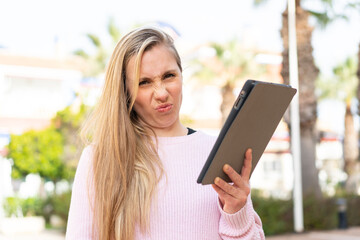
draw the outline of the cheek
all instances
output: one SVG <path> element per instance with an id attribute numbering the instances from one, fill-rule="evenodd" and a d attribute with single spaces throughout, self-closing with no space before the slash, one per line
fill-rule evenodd
<path id="1" fill-rule="evenodd" d="M 144 110 L 145 107 L 150 105 L 150 98 L 147 97 L 147 94 L 141 91 L 139 91 L 137 96 L 135 100 L 134 107 L 135 111 L 139 113 L 139 111 Z"/>
<path id="2" fill-rule="evenodd" d="M 179 81 L 172 83 L 172 85 L 170 87 L 171 95 L 175 98 L 180 99 L 178 98 L 182 99 L 182 81 L 179 80 Z"/>
<path id="3" fill-rule="evenodd" d="M 177 92 L 179 93 L 177 93 L 178 97 L 178 98 L 180 102 L 180 106 L 181 104 L 183 95 L 182 88 L 182 83 L 178 88 Z"/>

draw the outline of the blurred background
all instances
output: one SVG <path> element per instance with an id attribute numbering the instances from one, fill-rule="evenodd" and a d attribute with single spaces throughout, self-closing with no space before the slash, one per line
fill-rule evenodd
<path id="1" fill-rule="evenodd" d="M 102 87 L 107 61 L 116 43 L 123 35 L 137 26 L 150 25 L 162 28 L 172 36 L 182 58 L 184 72 L 183 103 L 180 117 L 185 125 L 217 136 L 244 82 L 249 79 L 289 84 L 287 0 L 257 0 L 192 1 L 138 0 L 128 1 L 102 0 L 1 0 L 0 5 L 0 235 L 12 240 L 46 231 L 56 232 L 52 239 L 63 239 L 65 230 L 73 180 L 79 158 L 84 146 L 79 139 L 79 129 L 96 102 Z M 300 122 L 305 230 L 320 230 L 360 226 L 359 98 L 360 63 L 360 0 L 296 0 L 297 33 L 299 72 Z M 290 140 L 291 119 L 286 112 L 251 178 L 254 205 L 262 220 L 266 235 L 275 235 L 293 231 L 293 165 Z"/>

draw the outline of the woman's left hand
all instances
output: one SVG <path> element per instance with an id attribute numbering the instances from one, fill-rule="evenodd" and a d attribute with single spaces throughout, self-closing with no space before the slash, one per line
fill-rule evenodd
<path id="1" fill-rule="evenodd" d="M 226 182 L 222 179 L 218 177 L 215 180 L 215 184 L 212 184 L 213 188 L 218 194 L 221 203 L 225 212 L 231 214 L 235 213 L 245 206 L 247 198 L 250 193 L 250 187 L 249 180 L 252 167 L 252 150 L 248 148 L 245 154 L 245 158 L 244 165 L 241 171 L 241 174 L 238 174 L 232 167 L 227 164 L 224 165 L 223 170 L 229 177 L 233 182 L 232 184 Z"/>

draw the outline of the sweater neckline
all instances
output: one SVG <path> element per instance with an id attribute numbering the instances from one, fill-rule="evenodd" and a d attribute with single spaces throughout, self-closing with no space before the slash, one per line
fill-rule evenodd
<path id="1" fill-rule="evenodd" d="M 157 139 L 158 143 L 162 145 L 175 144 L 192 141 L 194 139 L 202 135 L 202 132 L 198 130 L 197 131 L 189 135 L 180 136 L 172 137 L 157 137 Z"/>

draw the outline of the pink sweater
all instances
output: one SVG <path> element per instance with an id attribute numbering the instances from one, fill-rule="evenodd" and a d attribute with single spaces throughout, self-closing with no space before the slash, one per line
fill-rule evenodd
<path id="1" fill-rule="evenodd" d="M 135 239 L 169 240 L 184 239 L 189 240 L 194 239 L 198 240 L 205 239 L 213 240 L 218 239 L 265 239 L 261 221 L 259 217 L 253 208 L 250 195 L 244 208 L 234 214 L 227 214 L 222 210 L 216 193 L 210 185 L 203 186 L 196 183 L 197 178 L 216 138 L 198 131 L 190 135 L 178 137 L 159 137 L 159 155 L 163 163 L 167 178 L 167 183 L 164 177 L 160 182 L 158 188 L 158 203 L 151 208 L 150 233 L 143 235 L 137 226 Z M 66 236 L 66 240 L 80 240 L 91 239 L 92 217 L 87 196 L 86 177 L 91 165 L 91 148 L 87 147 L 83 152 L 77 170 L 74 182 Z"/>

